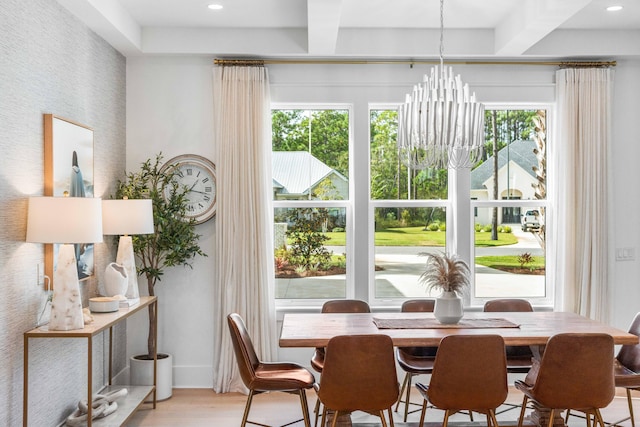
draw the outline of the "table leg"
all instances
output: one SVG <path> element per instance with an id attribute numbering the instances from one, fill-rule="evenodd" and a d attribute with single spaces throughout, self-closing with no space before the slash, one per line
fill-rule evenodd
<path id="1" fill-rule="evenodd" d="M 352 427 L 351 413 L 346 414 L 340 414 L 337 421 L 336 427 Z M 334 411 L 328 411 L 326 419 L 323 423 L 325 427 L 331 427 L 334 417 Z"/>

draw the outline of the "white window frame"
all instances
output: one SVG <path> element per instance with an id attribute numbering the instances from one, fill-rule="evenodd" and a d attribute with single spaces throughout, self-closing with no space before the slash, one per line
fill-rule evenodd
<path id="1" fill-rule="evenodd" d="M 273 209 L 282 208 L 302 208 L 309 207 L 332 208 L 345 208 L 346 222 L 345 228 L 346 238 L 345 252 L 346 256 L 346 299 L 354 298 L 355 293 L 353 259 L 354 250 L 353 237 L 353 208 L 354 180 L 353 176 L 354 166 L 353 156 L 354 126 L 354 108 L 352 103 L 271 103 L 270 110 L 347 110 L 349 117 L 349 177 L 349 198 L 345 200 L 328 201 L 324 200 L 272 200 Z M 275 298 L 275 309 L 292 308 L 320 307 L 326 299 L 281 299 Z"/>

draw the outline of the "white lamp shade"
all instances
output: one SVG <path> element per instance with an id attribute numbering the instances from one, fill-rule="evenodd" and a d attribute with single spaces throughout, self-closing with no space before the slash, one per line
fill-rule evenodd
<path id="1" fill-rule="evenodd" d="M 103 241 L 102 230 L 102 207 L 100 198 L 68 197 L 31 197 L 29 200 L 26 241 L 37 243 L 98 243 Z"/>
<path id="2" fill-rule="evenodd" d="M 119 199 L 115 200 L 102 200 L 102 221 L 103 233 L 106 235 L 125 235 L 148 234 L 154 233 L 153 210 L 151 199 Z"/>

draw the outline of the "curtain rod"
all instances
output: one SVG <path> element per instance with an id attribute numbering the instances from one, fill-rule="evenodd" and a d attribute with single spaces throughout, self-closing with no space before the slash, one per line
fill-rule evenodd
<path id="1" fill-rule="evenodd" d="M 262 66 L 272 64 L 306 64 L 347 65 L 406 65 L 439 64 L 438 60 L 343 60 L 338 59 L 332 60 L 310 59 L 269 59 L 259 60 L 237 59 L 219 59 L 215 58 L 213 64 L 223 66 Z M 583 62 L 579 61 L 449 61 L 445 60 L 445 64 L 456 65 L 531 65 L 558 66 L 564 68 L 576 68 L 613 67 L 617 65 L 617 61 L 587 61 Z"/>

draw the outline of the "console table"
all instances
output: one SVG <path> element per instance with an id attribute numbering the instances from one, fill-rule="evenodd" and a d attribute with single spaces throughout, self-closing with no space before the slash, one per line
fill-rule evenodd
<path id="1" fill-rule="evenodd" d="M 157 297 L 140 297 L 140 304 L 109 313 L 92 313 L 94 320 L 81 329 L 66 331 L 49 331 L 47 324 L 24 333 L 24 374 L 23 397 L 23 426 L 28 427 L 29 392 L 28 388 L 29 358 L 29 340 L 39 338 L 82 338 L 87 339 L 87 401 L 92 402 L 92 387 L 93 383 L 92 374 L 92 350 L 93 338 L 100 333 L 108 329 L 109 333 L 109 347 L 108 385 L 100 391 L 107 392 L 117 389 L 127 388 L 128 392 L 127 396 L 118 400 L 118 408 L 116 412 L 104 418 L 92 420 L 92 409 L 91 404 L 88 405 L 87 426 L 122 426 L 129 418 L 148 397 L 153 394 L 153 408 L 156 409 L 156 390 L 157 354 L 154 355 L 154 385 L 148 386 L 112 386 L 112 364 L 113 326 L 126 319 L 135 313 L 154 304 L 157 314 Z M 153 340 L 157 341 L 157 332 Z"/>

